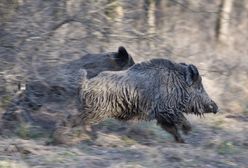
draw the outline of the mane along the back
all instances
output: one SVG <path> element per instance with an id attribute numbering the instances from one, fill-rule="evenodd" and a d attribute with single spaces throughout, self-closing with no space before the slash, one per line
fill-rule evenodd
<path id="1" fill-rule="evenodd" d="M 142 72 L 151 70 L 160 69 L 168 70 L 173 71 L 179 71 L 177 72 L 182 73 L 184 70 L 184 66 L 183 66 L 180 64 L 174 62 L 167 59 L 162 59 L 156 58 L 158 59 L 152 59 L 148 61 L 140 62 L 142 63 L 137 63 L 128 69 L 131 71 L 142 71 Z"/>

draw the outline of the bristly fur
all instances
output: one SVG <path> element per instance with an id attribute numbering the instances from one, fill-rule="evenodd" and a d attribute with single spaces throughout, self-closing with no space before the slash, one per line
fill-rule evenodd
<path id="1" fill-rule="evenodd" d="M 180 128 L 186 135 L 191 129 L 191 125 L 184 116 L 183 113 L 191 113 L 202 116 L 206 112 L 217 112 L 217 105 L 209 98 L 202 85 L 200 76 L 196 67 L 192 64 L 188 65 L 184 63 L 177 63 L 164 59 L 152 59 L 152 60 L 133 65 L 133 66 L 126 70 L 120 71 L 105 71 L 93 78 L 87 79 L 86 71 L 81 71 L 81 80 L 82 82 L 78 90 L 78 105 L 79 113 L 75 115 L 70 115 L 66 121 L 66 125 L 72 126 L 93 124 L 108 118 L 114 118 L 120 120 L 145 120 L 147 121 L 156 119 L 158 124 L 166 131 L 173 135 L 177 142 L 184 142 L 184 141 L 179 132 Z"/>
<path id="2" fill-rule="evenodd" d="M 190 93 L 184 77 L 186 69 L 185 65 L 175 63 L 165 59 L 153 59 L 149 61 L 136 64 L 125 71 L 111 72 L 102 72 L 97 77 L 87 80 L 86 78 L 80 88 L 80 105 L 82 110 L 80 114 L 81 123 L 94 123 L 109 118 L 113 118 L 121 120 L 131 120 L 135 119 L 142 120 L 151 120 L 155 119 L 160 120 L 166 120 L 167 123 L 181 123 L 183 119 L 182 118 L 184 112 L 188 112 L 190 107 L 190 103 L 194 103 L 193 100 L 195 96 Z M 207 102 L 201 102 L 195 104 L 202 104 L 210 102 L 210 98 L 206 97 Z"/>

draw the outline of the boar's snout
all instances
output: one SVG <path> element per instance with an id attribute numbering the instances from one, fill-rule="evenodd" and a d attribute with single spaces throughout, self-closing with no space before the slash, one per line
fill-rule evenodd
<path id="1" fill-rule="evenodd" d="M 211 102 L 208 106 L 208 112 L 216 114 L 218 112 L 218 108 L 217 104 L 213 101 L 211 101 Z"/>

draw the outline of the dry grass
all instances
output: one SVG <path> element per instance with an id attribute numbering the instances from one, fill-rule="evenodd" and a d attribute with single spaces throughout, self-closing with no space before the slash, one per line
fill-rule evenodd
<path id="1" fill-rule="evenodd" d="M 152 123 L 145 123 L 133 124 L 123 129 L 109 131 L 105 128 L 97 128 L 97 140 L 84 140 L 78 143 L 67 145 L 45 145 L 49 138 L 45 136 L 38 139 L 26 138 L 26 127 L 21 135 L 25 135 L 17 137 L 13 136 L 8 138 L 1 137 L 0 140 L 0 166 L 5 167 L 45 167 L 100 167 L 152 167 L 198 167 L 205 164 L 209 167 L 217 167 L 224 168 L 228 167 L 239 168 L 244 167 L 248 164 L 247 159 L 248 144 L 246 143 L 248 139 L 247 128 L 247 123 L 234 119 L 226 118 L 226 115 L 221 115 L 208 116 L 204 118 L 189 117 L 192 123 L 194 130 L 186 137 L 186 144 L 178 144 L 166 133 Z M 111 120 L 110 123 L 104 122 L 103 125 L 108 124 L 109 127 L 118 125 L 118 122 Z M 119 123 L 119 127 L 124 124 Z"/>

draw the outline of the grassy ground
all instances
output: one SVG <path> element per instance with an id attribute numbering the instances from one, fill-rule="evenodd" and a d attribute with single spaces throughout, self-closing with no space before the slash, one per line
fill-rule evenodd
<path id="1" fill-rule="evenodd" d="M 23 126 L 14 134 L 4 135 L 0 135 L 0 168 L 52 168 L 56 167 L 61 168 L 100 168 L 104 167 L 117 168 L 138 168 L 147 167 L 151 168 L 168 167 L 179 168 L 183 167 L 198 168 L 246 168 L 248 164 L 248 126 L 247 122 L 248 116 L 245 114 L 228 114 L 208 115 L 204 118 L 200 118 L 192 116 L 188 116 L 193 126 L 193 130 L 189 135 L 185 137 L 186 144 L 179 144 L 175 143 L 171 136 L 156 126 L 155 122 L 147 123 L 120 123 L 113 120 L 105 121 L 97 126 L 97 139 L 93 141 L 87 139 L 76 144 L 72 145 L 46 145 L 51 139 L 48 134 L 33 132 L 27 127 Z"/>

